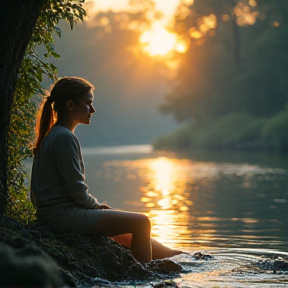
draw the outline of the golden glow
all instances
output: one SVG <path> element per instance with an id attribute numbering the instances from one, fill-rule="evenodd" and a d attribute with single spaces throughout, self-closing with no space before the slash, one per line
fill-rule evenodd
<path id="1" fill-rule="evenodd" d="M 155 180 L 154 178 L 155 182 L 154 189 L 161 191 L 162 194 L 165 195 L 169 194 L 169 190 L 173 187 L 172 182 L 171 184 L 173 177 L 173 173 L 175 169 L 171 160 L 163 157 L 157 159 L 150 164 L 150 167 L 154 174 Z"/>
<path id="2" fill-rule="evenodd" d="M 231 221 L 243 223 L 242 227 L 235 229 L 244 233 L 258 223 L 259 219 L 252 217 L 247 210 L 247 216 L 238 218 L 234 215 L 230 218 L 226 218 L 230 214 L 223 213 L 223 209 L 231 210 L 230 204 L 235 205 L 234 198 L 229 200 L 218 196 L 217 191 L 222 176 L 229 177 L 240 177 L 243 187 L 249 190 L 253 184 L 253 176 L 275 173 L 285 174 L 285 169 L 262 168 L 256 165 L 224 163 L 196 162 L 185 159 L 173 159 L 165 157 L 157 158 L 120 161 L 109 161 L 102 164 L 105 171 L 97 175 L 102 178 L 106 178 L 111 186 L 112 181 L 123 181 L 124 187 L 130 190 L 124 203 L 128 205 L 126 209 L 144 213 L 150 218 L 152 226 L 151 235 L 162 243 L 171 247 L 177 248 L 186 246 L 190 249 L 197 246 L 202 249 L 216 242 L 221 245 L 227 245 L 228 234 L 222 231 L 230 231 Z M 133 179 L 137 177 L 139 181 L 139 191 L 135 191 L 135 185 L 127 185 L 127 179 Z M 285 199 L 274 199 L 274 203 L 284 203 Z M 237 237 L 253 237 L 248 235 L 237 235 Z M 111 174 L 113 170 L 115 174 Z"/>
<path id="3" fill-rule="evenodd" d="M 155 6 L 155 11 L 160 12 L 162 16 L 161 20 L 166 24 L 170 22 L 173 18 L 179 7 L 179 4 L 182 3 L 181 7 L 186 8 L 186 12 L 189 13 L 189 9 L 187 7 L 192 5 L 194 2 L 194 0 L 172 0 L 140 1 L 135 1 L 133 6 L 133 1 L 127 0 L 86 0 L 84 4 L 85 9 L 87 13 L 86 22 L 87 27 L 96 27 L 100 25 L 99 21 L 94 20 L 98 13 L 104 12 L 111 11 L 118 13 L 125 12 L 135 12 L 139 11 L 139 7 L 147 7 L 147 5 L 153 7 Z M 120 16 L 115 19 L 116 22 L 119 22 L 119 26 L 125 26 L 124 30 L 128 26 L 123 21 Z M 150 21 L 150 12 L 153 19 L 153 12 L 149 11 L 147 11 L 147 17 Z M 180 15 L 184 15 L 182 12 Z"/>
<path id="4" fill-rule="evenodd" d="M 230 19 L 230 15 L 228 14 L 223 14 L 222 16 L 222 20 L 225 22 L 229 21 Z"/>
<path id="5" fill-rule="evenodd" d="M 182 3 L 183 4 L 187 6 L 190 6 L 194 4 L 194 0 L 183 0 L 181 1 Z"/>
<path id="6" fill-rule="evenodd" d="M 168 31 L 164 28 L 158 23 L 154 25 L 151 29 L 142 33 L 139 37 L 139 41 L 142 46 L 144 52 L 151 56 L 163 56 L 168 54 L 172 51 L 176 51 L 180 53 L 184 53 L 187 51 L 187 47 L 186 43 L 180 41 L 176 35 Z"/>
<path id="7" fill-rule="evenodd" d="M 180 64 L 180 63 L 179 59 L 167 59 L 165 63 L 168 68 L 172 70 L 177 70 L 179 68 Z"/>
<path id="8" fill-rule="evenodd" d="M 197 26 L 198 28 L 195 27 L 191 27 L 188 32 L 189 36 L 197 41 L 194 42 L 199 46 L 204 44 L 205 40 L 204 41 L 203 36 L 207 35 L 211 36 L 215 36 L 215 30 L 217 26 L 217 18 L 215 14 L 209 14 L 211 15 L 200 17 L 202 18 L 197 19 Z M 224 19 L 223 17 L 223 22 L 225 18 L 226 19 L 223 14 Z"/>
<path id="9" fill-rule="evenodd" d="M 249 0 L 249 4 L 252 8 L 253 7 L 257 6 L 257 4 L 256 0 Z"/>
<path id="10" fill-rule="evenodd" d="M 149 184 L 141 189 L 143 196 L 141 200 L 147 208 L 152 208 L 145 213 L 150 218 L 152 225 L 152 236 L 162 242 L 167 244 L 170 240 L 175 241 L 189 237 L 190 233 L 188 228 L 189 216 L 189 206 L 193 205 L 192 201 L 188 199 L 185 193 L 189 190 L 187 186 L 187 175 L 184 170 L 188 162 L 184 160 L 178 160 L 161 157 L 151 160 L 146 160 L 146 165 L 148 169 L 148 178 Z"/>
<path id="11" fill-rule="evenodd" d="M 180 5 L 178 8 L 177 13 L 178 18 L 179 16 L 179 20 L 184 20 L 191 12 L 189 8 L 185 5 Z"/>
<path id="12" fill-rule="evenodd" d="M 175 40 L 175 36 L 164 29 L 160 27 L 160 29 L 152 31 L 146 31 L 141 35 L 139 39 L 140 43 L 144 44 L 144 51 L 148 52 L 151 56 L 160 55 L 164 55 L 171 51 L 176 42 Z"/>
<path id="13" fill-rule="evenodd" d="M 86 0 L 84 6 L 87 12 L 85 22 L 88 28 L 97 27 L 102 27 L 103 31 L 97 33 L 97 37 L 102 38 L 104 34 L 112 31 L 113 22 L 117 22 L 117 27 L 121 29 L 128 29 L 140 33 L 138 44 L 126 48 L 136 56 L 143 56 L 143 53 L 166 65 L 162 72 L 168 77 L 175 77 L 181 59 L 180 54 L 184 54 L 188 49 L 190 40 L 177 30 L 174 34 L 165 29 L 175 16 L 176 13 L 184 17 L 188 16 L 191 11 L 188 7 L 194 4 L 194 0 L 161 0 L 144 2 L 146 1 L 112 0 Z M 145 11 L 145 17 L 150 24 L 143 21 L 129 18 L 129 13 L 136 13 Z M 102 16 L 98 13 L 111 11 L 118 13 L 114 18 L 112 22 L 108 17 Z M 152 23 L 152 27 L 148 26 Z"/>
<path id="14" fill-rule="evenodd" d="M 193 27 L 189 29 L 189 34 L 191 38 L 197 39 L 201 38 L 203 34 L 198 29 L 194 27 Z"/>
<path id="15" fill-rule="evenodd" d="M 100 24 L 103 26 L 105 26 L 109 24 L 109 19 L 106 17 L 102 17 L 100 20 Z"/>
<path id="16" fill-rule="evenodd" d="M 144 197 L 142 197 L 141 200 L 141 202 L 149 202 L 150 200 L 150 198 Z"/>
<path id="17" fill-rule="evenodd" d="M 249 6 L 244 4 L 245 3 L 239 2 L 237 6 L 234 8 L 234 12 L 237 17 L 237 24 L 241 26 L 249 25 L 253 25 L 259 15 L 259 13 L 260 12 L 251 10 L 250 6 L 254 6 L 249 3 L 251 5 Z M 256 7 L 257 4 L 255 0 L 255 3 L 252 1 Z"/>
<path id="18" fill-rule="evenodd" d="M 98 12 L 107 11 L 111 10 L 115 12 L 131 10 L 133 8 L 131 5 L 131 1 L 129 0 L 86 0 L 84 4 L 86 8 L 88 7 L 94 10 L 91 12 Z M 181 0 L 168 0 L 170 1 L 164 0 L 156 0 L 155 3 L 154 1 L 156 10 L 161 12 L 164 16 L 168 18 L 173 17 L 174 14 Z M 189 6 L 193 4 L 194 0 L 182 0 L 184 4 Z"/>
<path id="19" fill-rule="evenodd" d="M 208 33 L 208 35 L 213 37 L 214 36 L 216 35 L 215 30 L 210 30 Z"/>
<path id="20" fill-rule="evenodd" d="M 211 14 L 207 16 L 204 16 L 201 18 L 197 20 L 197 23 L 200 31 L 202 32 L 206 32 L 210 30 L 211 29 L 215 29 L 217 26 L 217 19 L 216 15 L 212 14 Z"/>
<path id="21" fill-rule="evenodd" d="M 187 50 L 187 45 L 186 45 L 183 43 L 176 43 L 175 48 L 176 51 L 180 53 L 185 53 Z"/>

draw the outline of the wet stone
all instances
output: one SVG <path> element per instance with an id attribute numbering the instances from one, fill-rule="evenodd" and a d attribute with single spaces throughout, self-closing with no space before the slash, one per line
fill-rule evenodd
<path id="1" fill-rule="evenodd" d="M 102 281 L 111 281 L 107 283 L 121 281 L 152 281 L 150 280 L 159 281 L 165 277 L 170 277 L 182 271 L 182 267 L 174 261 L 167 259 L 153 261 L 147 265 L 143 265 L 132 256 L 130 249 L 125 248 L 109 238 L 100 236 L 85 236 L 73 233 L 67 233 L 59 235 L 54 235 L 48 228 L 41 226 L 30 226 L 22 224 L 6 216 L 0 217 L 0 244 L 5 244 L 16 250 L 18 254 L 24 257 L 28 255 L 35 255 L 48 262 L 54 264 L 62 278 L 63 284 L 69 287 L 88 286 L 88 287 L 97 286 Z"/>
<path id="2" fill-rule="evenodd" d="M 19 236 L 14 236 L 13 238 L 12 236 L 11 242 L 13 243 L 13 247 L 17 248 L 21 248 L 27 245 L 28 243 L 29 245 L 29 240 L 23 237 Z"/>
<path id="3" fill-rule="evenodd" d="M 158 260 L 154 260 L 147 264 L 145 266 L 154 271 L 162 273 L 179 272 L 183 271 L 183 269 L 181 265 L 172 260 L 168 259 L 160 259 Z"/>
<path id="4" fill-rule="evenodd" d="M 288 261 L 280 257 L 276 259 L 271 259 L 266 257 L 266 259 L 264 258 L 265 256 L 263 256 L 261 260 L 242 266 L 232 270 L 233 272 L 242 273 L 259 274 L 266 273 L 270 273 L 284 275 L 288 275 Z"/>
<path id="5" fill-rule="evenodd" d="M 154 288 L 170 287 L 178 287 L 176 283 L 173 280 L 169 279 L 167 280 L 166 280 L 159 282 L 153 283 L 153 282 L 151 283 L 153 287 Z"/>
<path id="6" fill-rule="evenodd" d="M 274 260 L 273 267 L 273 272 L 279 271 L 283 271 L 288 272 L 288 261 L 283 259 L 283 258 L 278 257 L 280 258 Z"/>
<path id="7" fill-rule="evenodd" d="M 197 252 L 195 253 L 194 253 L 192 257 L 197 260 L 209 260 L 213 259 L 213 256 L 210 254 L 202 252 Z"/>
<path id="8" fill-rule="evenodd" d="M 54 235 L 50 229 L 44 226 L 35 226 L 35 228 L 40 234 L 41 238 L 48 238 L 52 239 L 56 237 Z"/>

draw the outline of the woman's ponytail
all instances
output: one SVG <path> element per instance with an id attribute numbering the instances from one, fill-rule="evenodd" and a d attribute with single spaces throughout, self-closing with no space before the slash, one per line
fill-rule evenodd
<path id="1" fill-rule="evenodd" d="M 40 147 L 41 143 L 43 139 L 50 130 L 53 125 L 55 121 L 54 112 L 52 106 L 51 96 L 50 96 L 43 100 L 41 104 L 40 108 L 37 115 L 36 126 L 36 142 L 33 151 L 34 155 Z"/>

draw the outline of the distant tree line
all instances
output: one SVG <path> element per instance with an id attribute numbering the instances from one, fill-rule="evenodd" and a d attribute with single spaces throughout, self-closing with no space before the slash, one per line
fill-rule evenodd
<path id="1" fill-rule="evenodd" d="M 284 0 L 273 1 L 265 0 L 247 0 L 237 1 L 221 0 L 217 1 L 209 0 L 195 0 L 193 5 L 180 7 L 179 14 L 176 16 L 174 30 L 191 44 L 189 49 L 183 57 L 181 66 L 178 74 L 176 87 L 167 97 L 161 108 L 162 113 L 170 113 L 180 122 L 186 123 L 185 127 L 171 135 L 161 137 L 154 142 L 155 148 L 164 148 L 187 149 L 198 147 L 213 149 L 241 149 L 246 150 L 263 149 L 284 152 L 288 151 L 288 41 L 287 33 L 288 29 L 288 3 Z"/>

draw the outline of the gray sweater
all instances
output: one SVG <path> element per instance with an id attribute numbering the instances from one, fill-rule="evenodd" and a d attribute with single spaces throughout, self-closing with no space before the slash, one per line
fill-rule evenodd
<path id="1" fill-rule="evenodd" d="M 92 196 L 88 193 L 88 187 L 84 181 L 85 177 L 84 164 L 79 141 L 75 135 L 68 129 L 62 126 L 54 126 L 48 134 L 43 140 L 40 148 L 35 155 L 33 163 L 31 183 L 31 196 L 33 203 L 37 208 L 37 210 L 49 210 L 52 212 L 62 210 L 67 207 L 78 206 L 82 208 L 91 209 L 96 208 L 97 204 L 97 199 Z"/>

